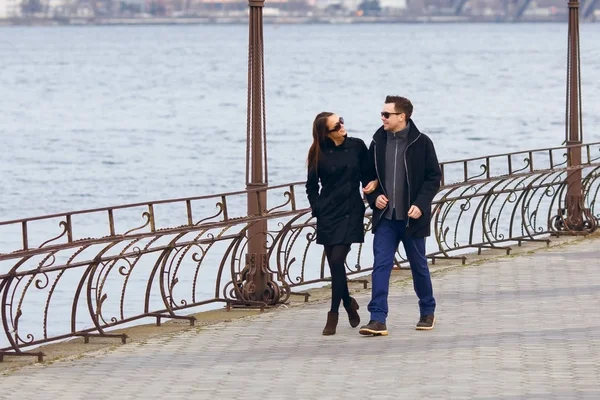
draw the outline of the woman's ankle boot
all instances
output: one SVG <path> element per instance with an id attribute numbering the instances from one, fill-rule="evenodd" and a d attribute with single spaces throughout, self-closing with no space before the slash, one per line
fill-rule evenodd
<path id="1" fill-rule="evenodd" d="M 360 317 L 357 311 L 359 309 L 359 305 L 358 304 L 354 298 L 351 298 L 351 301 L 349 306 L 345 306 L 346 312 L 347 310 L 350 325 L 354 328 L 360 324 Z"/>
<path id="2" fill-rule="evenodd" d="M 328 312 L 327 317 L 327 322 L 325 327 L 323 330 L 322 334 L 325 335 L 334 335 L 336 332 L 337 322 L 338 324 L 339 313 L 335 312 Z"/>

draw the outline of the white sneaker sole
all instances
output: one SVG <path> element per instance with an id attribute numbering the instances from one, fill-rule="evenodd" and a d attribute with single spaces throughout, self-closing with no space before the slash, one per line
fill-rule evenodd
<path id="1" fill-rule="evenodd" d="M 362 328 L 364 329 L 360 329 L 359 332 L 361 335 L 365 335 L 382 336 L 386 336 L 388 335 L 388 331 L 386 330 L 382 331 L 378 331 L 369 329 Z"/>
<path id="2" fill-rule="evenodd" d="M 433 321 L 433 322 L 431 327 L 421 327 L 417 326 L 416 329 L 417 330 L 430 330 L 434 329 L 436 320 L 435 315 Z"/>

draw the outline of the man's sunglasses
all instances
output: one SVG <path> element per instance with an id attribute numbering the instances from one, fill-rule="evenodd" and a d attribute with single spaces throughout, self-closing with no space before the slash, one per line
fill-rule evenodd
<path id="1" fill-rule="evenodd" d="M 343 117 L 340 117 L 338 122 L 335 124 L 333 128 L 327 131 L 329 133 L 335 132 L 339 131 L 344 123 L 344 121 Z"/>
<path id="2" fill-rule="evenodd" d="M 395 113 L 385 112 L 381 112 L 381 116 L 385 118 L 385 119 L 389 119 L 390 115 L 397 115 L 402 114 L 404 113 L 400 113 L 394 112 Z"/>

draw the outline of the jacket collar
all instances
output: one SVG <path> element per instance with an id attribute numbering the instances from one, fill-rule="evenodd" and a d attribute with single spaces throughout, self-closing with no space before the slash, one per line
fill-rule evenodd
<path id="1" fill-rule="evenodd" d="M 408 134 L 408 143 L 410 143 L 420 136 L 421 133 L 412 119 L 409 119 L 410 124 L 410 128 Z M 378 144 L 386 142 L 387 138 L 387 134 L 385 130 L 382 125 L 375 133 L 373 136 L 373 140 Z"/>
<path id="2" fill-rule="evenodd" d="M 336 146 L 335 142 L 331 139 L 328 137 L 326 137 L 323 143 L 324 146 L 322 147 L 330 149 L 337 148 L 342 148 L 346 145 L 348 141 L 348 137 L 346 136 L 345 135 L 344 140 L 339 146 Z"/>

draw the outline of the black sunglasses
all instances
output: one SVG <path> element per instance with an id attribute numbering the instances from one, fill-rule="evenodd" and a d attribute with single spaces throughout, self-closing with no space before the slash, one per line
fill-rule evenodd
<path id="1" fill-rule="evenodd" d="M 330 133 L 339 131 L 344 123 L 344 121 L 343 117 L 340 117 L 338 122 L 334 125 L 333 129 L 328 130 L 327 132 Z"/>
<path id="2" fill-rule="evenodd" d="M 404 113 L 400 113 L 394 112 L 395 113 L 385 112 L 381 112 L 381 116 L 385 118 L 385 119 L 389 119 L 390 115 L 397 115 L 402 114 Z"/>

